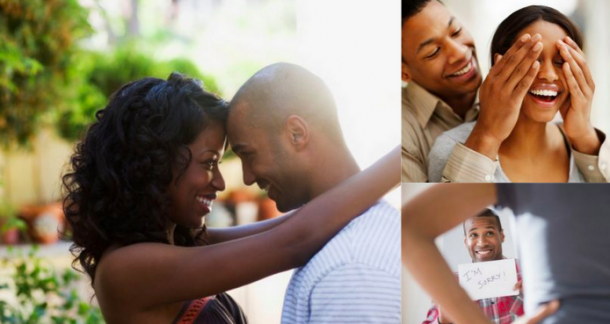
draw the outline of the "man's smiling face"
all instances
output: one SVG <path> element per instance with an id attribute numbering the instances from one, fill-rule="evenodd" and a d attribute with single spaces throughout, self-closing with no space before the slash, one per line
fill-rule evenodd
<path id="1" fill-rule="evenodd" d="M 407 82 L 412 80 L 439 97 L 444 98 L 463 95 L 477 91 L 482 81 L 473 39 L 456 18 L 452 16 L 445 6 L 437 1 L 430 1 L 423 10 L 405 21 L 402 27 L 402 79 Z"/>
<path id="2" fill-rule="evenodd" d="M 300 207 L 309 200 L 307 170 L 300 170 L 300 164 L 296 162 L 297 157 L 290 149 L 289 144 L 284 142 L 282 137 L 272 131 L 257 127 L 251 124 L 252 117 L 248 114 L 248 104 L 242 103 L 236 105 L 229 115 L 227 126 L 227 135 L 232 149 L 241 160 L 244 183 L 249 186 L 256 183 L 260 188 L 266 192 L 269 198 L 275 201 L 279 211 L 284 212 Z"/>
<path id="3" fill-rule="evenodd" d="M 468 250 L 473 262 L 479 262 L 501 260 L 503 256 L 502 251 L 502 244 L 504 241 L 505 237 L 496 218 L 491 216 L 479 216 L 467 220 L 464 225 L 465 235 L 464 242 Z"/>

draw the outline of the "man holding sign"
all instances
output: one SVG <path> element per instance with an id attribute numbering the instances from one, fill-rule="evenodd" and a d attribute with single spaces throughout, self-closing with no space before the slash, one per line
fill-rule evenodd
<path id="1" fill-rule="evenodd" d="M 490 324 L 489 320 L 469 298 L 465 291 L 459 286 L 435 243 L 435 238 L 476 214 L 488 206 L 495 205 L 497 209 L 505 208 L 513 214 L 515 238 L 518 249 L 523 280 L 524 304 L 527 319 L 516 321 L 522 323 L 566 324 L 583 323 L 610 323 L 610 253 L 608 253 L 610 220 L 610 186 L 606 185 L 543 184 L 449 184 L 432 186 L 407 202 L 402 209 L 402 261 L 417 281 L 456 323 L 471 324 Z"/>
<path id="2" fill-rule="evenodd" d="M 477 303 L 479 307 L 490 320 L 496 324 L 511 323 L 524 314 L 521 290 L 521 277 L 518 267 L 513 259 L 508 260 L 503 256 L 502 247 L 505 237 L 500 219 L 493 210 L 485 209 L 482 213 L 463 222 L 464 234 L 464 241 L 473 263 L 459 266 L 459 276 L 460 283 Z M 429 311 L 423 324 L 433 324 L 437 323 L 444 324 L 453 322 L 443 314 L 437 306 L 433 305 Z"/>

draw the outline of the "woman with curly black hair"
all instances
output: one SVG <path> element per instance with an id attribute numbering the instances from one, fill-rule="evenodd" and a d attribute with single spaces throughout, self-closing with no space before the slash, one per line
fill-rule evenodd
<path id="1" fill-rule="evenodd" d="M 63 182 L 67 195 L 64 201 L 64 211 L 71 227 L 75 260 L 89 276 L 106 321 L 112 323 L 246 323 L 246 319 L 238 305 L 224 292 L 273 274 L 303 265 L 344 226 L 400 182 L 398 148 L 369 168 L 315 199 L 291 215 L 251 225 L 224 229 L 205 229 L 202 217 L 209 213 L 217 192 L 226 188 L 218 166 L 226 145 L 225 122 L 227 114 L 227 102 L 203 90 L 200 82 L 174 73 L 166 80 L 147 78 L 127 84 L 112 95 L 107 106 L 96 114 L 97 121 L 91 125 L 82 143 L 78 144 L 71 160 L 72 171 L 63 176 Z M 196 191 L 197 205 L 189 198 Z"/>

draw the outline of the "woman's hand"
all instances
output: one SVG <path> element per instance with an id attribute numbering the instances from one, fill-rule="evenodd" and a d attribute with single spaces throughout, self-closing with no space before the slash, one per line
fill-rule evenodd
<path id="1" fill-rule="evenodd" d="M 566 36 L 563 40 L 558 40 L 556 45 L 562 57 L 565 61 L 562 67 L 566 80 L 570 94 L 570 100 L 560 109 L 564 122 L 564 128 L 569 139 L 576 150 L 583 153 L 597 156 L 601 143 L 590 121 L 591 109 L 595 85 L 585 59 L 582 51 L 572 39 Z"/>
<path id="2" fill-rule="evenodd" d="M 501 143 L 509 136 L 517 122 L 523 99 L 537 75 L 540 65 L 537 60 L 543 48 L 540 33 L 532 37 L 528 34 L 524 34 L 503 56 L 496 53 L 495 63 L 479 90 L 480 106 L 480 116 L 471 134 L 465 143 L 465 146 L 486 156 L 495 161 Z"/>
<path id="3" fill-rule="evenodd" d="M 538 307 L 534 315 L 530 317 L 526 316 L 523 316 L 517 319 L 513 324 L 535 324 L 539 323 L 546 318 L 556 312 L 559 308 L 560 304 L 559 300 L 554 300 L 550 302 L 542 305 Z"/>

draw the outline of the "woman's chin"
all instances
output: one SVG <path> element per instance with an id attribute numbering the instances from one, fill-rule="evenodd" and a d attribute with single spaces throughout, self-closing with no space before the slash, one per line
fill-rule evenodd
<path id="1" fill-rule="evenodd" d="M 537 122 L 544 123 L 548 123 L 553 121 L 561 107 L 564 106 L 567 100 L 566 96 L 560 95 L 555 102 L 551 106 L 547 103 L 537 103 L 529 94 L 524 101 L 522 108 L 525 114 L 531 119 Z"/>
<path id="2" fill-rule="evenodd" d="M 524 113 L 528 118 L 536 122 L 541 123 L 547 123 L 552 122 L 555 118 L 559 109 L 559 104 L 555 107 L 546 108 L 542 109 L 538 107 L 523 107 Z"/>
<path id="3" fill-rule="evenodd" d="M 558 109 L 552 112 L 544 113 L 545 114 L 540 114 L 540 116 L 536 116 L 536 117 L 534 120 L 541 123 L 548 123 L 553 122 L 553 119 L 554 121 L 556 114 L 557 116 Z"/>

